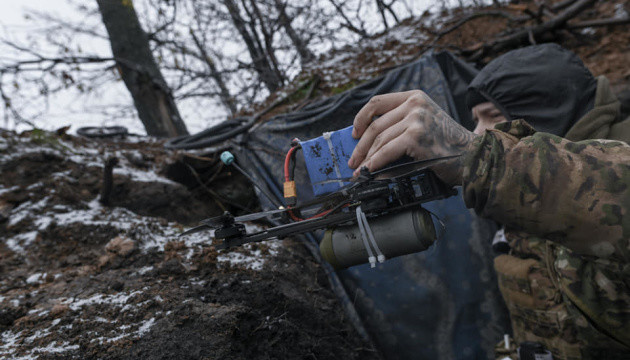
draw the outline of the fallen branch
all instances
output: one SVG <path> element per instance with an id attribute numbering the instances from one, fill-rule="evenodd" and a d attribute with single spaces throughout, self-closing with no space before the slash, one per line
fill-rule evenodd
<path id="1" fill-rule="evenodd" d="M 577 23 L 567 24 L 566 29 L 579 29 L 591 27 L 610 26 L 630 24 L 630 16 L 627 16 L 623 18 L 619 18 L 599 19 L 586 21 Z"/>
<path id="2" fill-rule="evenodd" d="M 511 35 L 497 39 L 488 44 L 484 44 L 481 48 L 467 50 L 474 54 L 468 58 L 471 61 L 476 61 L 490 53 L 496 53 L 509 48 L 515 47 L 547 32 L 560 28 L 566 24 L 568 20 L 572 19 L 586 9 L 592 6 L 598 0 L 578 0 L 557 16 L 541 24 L 534 26 L 525 28 Z"/>
<path id="3" fill-rule="evenodd" d="M 551 6 L 551 10 L 555 12 L 559 11 L 570 6 L 571 5 L 577 1 L 575 0 L 565 0 L 556 3 Z"/>
<path id="4" fill-rule="evenodd" d="M 450 27 L 445 30 L 436 33 L 437 37 L 433 41 L 434 44 L 436 42 L 444 36 L 454 31 L 462 26 L 468 22 L 475 19 L 483 17 L 501 17 L 507 19 L 511 21 L 515 20 L 511 15 L 505 12 L 501 11 L 486 11 L 482 12 L 477 12 L 469 15 L 461 19 L 456 23 Z"/>
<path id="5" fill-rule="evenodd" d="M 520 23 L 525 22 L 531 20 L 535 20 L 539 23 L 543 22 L 542 21 L 542 16 L 544 15 L 549 17 L 553 17 L 559 11 L 566 8 L 576 2 L 576 0 L 568 0 L 559 2 L 550 6 L 543 3 L 539 5 L 538 11 L 534 12 L 526 8 L 524 10 L 520 10 L 526 15 L 514 18 L 514 23 Z"/>

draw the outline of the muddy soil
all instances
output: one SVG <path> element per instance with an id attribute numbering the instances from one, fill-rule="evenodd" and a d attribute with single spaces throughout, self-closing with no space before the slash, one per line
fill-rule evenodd
<path id="1" fill-rule="evenodd" d="M 300 243 L 294 240 L 270 241 L 228 252 L 217 252 L 211 245 L 208 232 L 178 238 L 185 227 L 224 210 L 239 211 L 229 204 L 255 208 L 252 190 L 236 175 L 206 157 L 164 151 L 161 143 L 135 139 L 101 142 L 37 131 L 20 134 L 0 132 L 0 358 L 35 359 L 379 359 L 379 355 L 359 337 L 344 315 L 323 271 Z M 116 157 L 119 163 L 114 167 L 110 206 L 104 206 L 98 201 L 103 182 L 103 163 L 109 157 Z M 219 198 L 209 195 L 207 188 L 221 194 Z"/>

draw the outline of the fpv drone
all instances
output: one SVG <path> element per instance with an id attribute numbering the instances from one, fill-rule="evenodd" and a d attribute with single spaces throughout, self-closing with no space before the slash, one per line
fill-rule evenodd
<path id="1" fill-rule="evenodd" d="M 349 183 L 335 192 L 320 196 L 305 202 L 298 202 L 294 177 L 296 152 L 301 148 L 295 140 L 285 159 L 284 168 L 285 181 L 284 186 L 284 195 L 286 207 L 236 217 L 227 212 L 219 216 L 201 221 L 201 225 L 184 232 L 181 236 L 208 230 L 214 230 L 214 239 L 222 241 L 214 246 L 218 249 L 225 249 L 274 238 L 280 239 L 288 236 L 336 226 L 353 225 L 368 226 L 367 221 L 384 215 L 397 213 L 433 200 L 443 199 L 455 195 L 457 191 L 440 180 L 429 167 L 455 158 L 459 155 L 412 162 L 393 166 L 377 171 L 371 172 L 365 167 L 361 169 L 359 177 L 330 180 L 329 181 Z M 248 233 L 243 222 L 262 220 L 278 220 L 284 224 L 258 231 Z M 228 165 L 232 165 L 250 179 L 252 178 L 233 162 L 234 158 L 228 151 L 221 155 L 222 161 Z M 265 194 L 264 189 L 259 189 Z"/>

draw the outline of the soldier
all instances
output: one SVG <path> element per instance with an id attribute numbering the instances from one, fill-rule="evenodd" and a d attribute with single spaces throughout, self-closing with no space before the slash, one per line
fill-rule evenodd
<path id="1" fill-rule="evenodd" d="M 623 121 L 612 115 L 619 107 L 604 78 L 599 78 L 591 88 L 588 79 L 573 92 L 561 94 L 570 105 L 557 113 L 553 113 L 554 106 L 545 106 L 544 97 L 530 103 L 530 113 L 515 110 L 532 99 L 517 98 L 500 103 L 495 97 L 502 92 L 485 91 L 497 84 L 480 81 L 471 85 L 482 98 L 470 96 L 469 101 L 478 120 L 476 132 L 470 132 L 455 122 L 420 90 L 376 96 L 356 115 L 353 136 L 361 138 L 348 164 L 354 169 L 366 166 L 373 171 L 405 155 L 420 159 L 457 155 L 462 156 L 433 168 L 439 176 L 450 185 L 462 185 L 465 203 L 479 214 L 505 225 L 507 238 L 511 246 L 510 253 L 495 258 L 500 288 L 510 312 L 515 339 L 520 341 L 538 341 L 551 351 L 555 359 L 627 359 L 630 352 L 630 148 L 630 120 Z M 503 122 L 523 116 L 534 123 L 539 132 L 523 120 Z M 517 54 L 512 65 L 522 66 L 523 53 Z M 554 45 L 547 45 L 541 51 L 565 51 Z M 555 90 L 551 73 L 544 86 Z M 529 89 L 522 78 L 514 84 Z M 596 95 L 580 97 L 581 93 L 590 91 Z M 624 141 L 601 140 L 611 138 Z"/>

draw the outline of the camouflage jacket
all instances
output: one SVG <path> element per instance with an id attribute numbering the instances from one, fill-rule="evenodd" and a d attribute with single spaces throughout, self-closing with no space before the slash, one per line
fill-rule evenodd
<path id="1" fill-rule="evenodd" d="M 522 120 L 500 124 L 476 140 L 475 148 L 464 159 L 463 189 L 465 202 L 479 214 L 506 225 L 506 236 L 512 247 L 511 254 L 498 256 L 495 261 L 501 291 L 509 309 L 516 341 L 540 341 L 552 352 L 555 359 L 600 359 L 629 358 L 630 350 L 630 146 L 623 142 L 607 140 L 589 140 L 574 142 L 546 133 L 538 133 Z"/>

